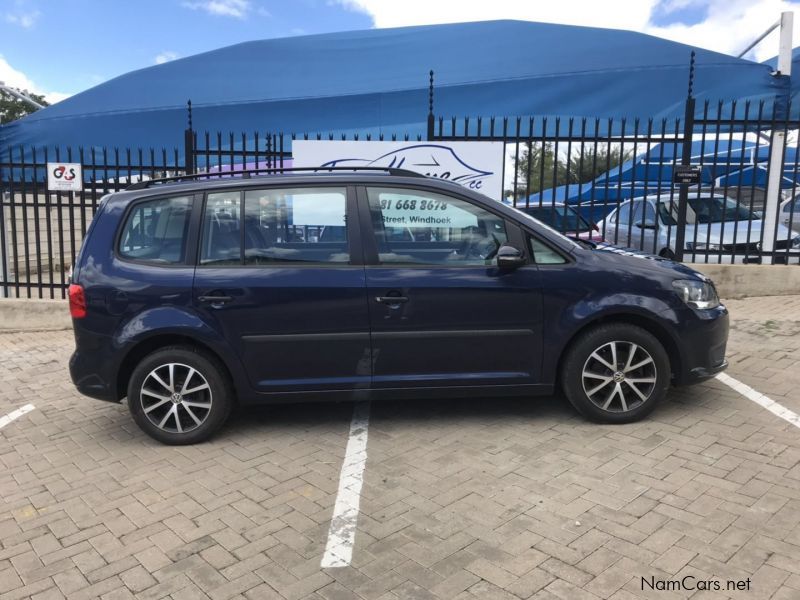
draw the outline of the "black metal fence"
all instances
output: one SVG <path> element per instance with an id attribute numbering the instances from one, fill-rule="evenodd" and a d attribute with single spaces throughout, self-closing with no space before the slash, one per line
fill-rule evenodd
<path id="1" fill-rule="evenodd" d="M 699 263 L 746 262 L 800 264 L 800 201 L 798 195 L 799 119 L 793 106 L 704 102 L 699 111 L 690 95 L 684 119 L 617 120 L 546 117 L 504 118 L 436 118 L 430 105 L 427 134 L 318 134 L 297 136 L 280 133 L 231 134 L 197 132 L 189 125 L 181 148 L 111 150 L 0 148 L 0 297 L 63 298 L 81 241 L 102 197 L 142 179 L 205 172 L 220 177 L 233 170 L 287 167 L 295 139 L 335 140 L 488 141 L 504 143 L 504 198 L 495 198 L 530 213 L 564 233 L 592 243 L 606 242 L 683 261 Z M 82 191 L 68 192 L 49 191 L 46 184 L 48 162 L 81 162 L 85 184 Z"/>
<path id="2" fill-rule="evenodd" d="M 703 102 L 699 118 L 695 118 L 695 99 L 688 99 L 685 119 L 628 120 L 545 117 L 472 119 L 438 119 L 429 125 L 430 139 L 442 141 L 499 141 L 507 144 L 506 202 L 543 220 L 563 232 L 592 241 L 606 242 L 682 261 L 697 263 L 800 263 L 800 204 L 798 170 L 800 120 L 794 107 L 747 102 L 730 104 Z"/>

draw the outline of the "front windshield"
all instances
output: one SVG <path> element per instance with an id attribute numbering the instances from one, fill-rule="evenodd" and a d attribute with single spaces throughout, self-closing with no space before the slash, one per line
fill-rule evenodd
<path id="1" fill-rule="evenodd" d="M 565 236 L 565 235 L 549 225 L 531 216 L 522 209 L 511 206 L 508 206 L 518 213 L 518 218 L 522 223 L 527 225 L 532 228 L 541 228 L 546 230 L 551 234 L 570 244 L 571 246 L 579 248 L 581 247 L 575 240 Z"/>
<path id="2" fill-rule="evenodd" d="M 553 205 L 549 206 L 543 205 L 541 206 L 533 206 L 521 209 L 536 219 L 563 233 L 579 233 L 591 231 L 593 227 L 572 208 L 564 205 Z"/>
<path id="3" fill-rule="evenodd" d="M 757 218 L 748 209 L 738 204 L 736 200 L 731 198 L 715 196 L 715 197 L 688 197 L 687 216 L 687 223 L 697 223 L 701 224 L 753 220 Z M 677 223 L 677 202 L 672 202 L 670 208 L 670 212 Z"/>
<path id="4" fill-rule="evenodd" d="M 709 198 L 690 198 L 688 200 L 689 204 L 696 216 L 696 222 L 701 223 L 705 223 L 726 222 L 744 220 L 751 220 L 755 218 L 748 209 L 740 205 L 734 200 L 730 198 L 715 197 Z"/>

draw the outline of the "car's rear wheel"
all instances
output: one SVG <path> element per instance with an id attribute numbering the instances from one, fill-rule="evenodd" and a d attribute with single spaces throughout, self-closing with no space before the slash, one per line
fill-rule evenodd
<path id="1" fill-rule="evenodd" d="M 569 348 L 562 363 L 561 380 L 564 392 L 571 404 L 584 416 L 594 421 L 609 423 L 626 423 L 638 420 L 650 413 L 665 396 L 670 383 L 670 365 L 668 356 L 662 344 L 649 332 L 639 327 L 625 323 L 612 323 L 595 327 L 580 335 Z"/>
<path id="2" fill-rule="evenodd" d="M 131 414 L 139 427 L 150 436 L 164 444 L 181 445 L 201 442 L 208 439 L 221 428 L 229 415 L 233 404 L 233 391 L 224 370 L 218 361 L 191 348 L 183 347 L 168 347 L 149 354 L 135 368 L 130 379 L 128 389 L 128 403 Z"/>

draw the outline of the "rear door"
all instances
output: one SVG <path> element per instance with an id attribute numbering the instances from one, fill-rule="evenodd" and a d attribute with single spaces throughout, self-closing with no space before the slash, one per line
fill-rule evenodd
<path id="1" fill-rule="evenodd" d="M 301 390 L 347 390 L 370 385 L 370 345 L 364 269 L 356 220 L 348 217 L 356 212 L 354 190 L 343 185 L 324 186 L 276 187 L 210 193 L 206 195 L 199 245 L 199 253 L 194 284 L 194 305 L 237 352 L 247 372 L 252 387 L 260 392 L 289 392 Z"/>
<path id="2" fill-rule="evenodd" d="M 373 388 L 394 388 L 540 383 L 542 321 L 538 270 L 531 264 L 507 272 L 496 267 L 495 253 L 500 245 L 513 245 L 525 252 L 523 234 L 513 223 L 463 198 L 420 189 L 378 186 L 361 189 L 361 218 L 365 252 L 373 353 Z"/>

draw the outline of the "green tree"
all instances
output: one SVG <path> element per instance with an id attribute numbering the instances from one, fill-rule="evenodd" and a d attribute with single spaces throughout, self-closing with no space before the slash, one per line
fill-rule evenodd
<path id="1" fill-rule="evenodd" d="M 602 174 L 611 171 L 624 162 L 630 160 L 633 156 L 633 152 L 629 150 L 624 151 L 618 146 L 609 149 L 607 144 L 598 144 L 596 151 L 593 145 L 585 144 L 582 156 L 579 148 L 576 154 L 574 150 L 569 161 L 569 169 L 565 169 L 565 183 L 577 184 L 592 181 Z"/>
<path id="2" fill-rule="evenodd" d="M 6 92 L 0 91 L 0 124 L 5 124 L 18 119 L 37 110 L 34 106 L 17 98 Z M 17 90 L 43 106 L 49 105 L 41 95 L 31 93 L 25 90 Z"/>
<path id="3" fill-rule="evenodd" d="M 569 159 L 560 154 L 556 156 L 553 143 L 529 143 L 516 164 L 519 193 L 526 193 L 529 189 L 531 194 L 560 185 L 586 183 L 592 181 L 602 174 L 613 169 L 631 158 L 633 153 L 629 150 L 624 152 L 620 146 L 614 146 L 609 149 L 607 144 L 598 143 L 596 150 L 593 142 L 586 142 L 581 153 L 580 144 L 573 144 Z"/>
<path id="4" fill-rule="evenodd" d="M 529 190 L 534 193 L 560 185 L 564 177 L 564 165 L 561 159 L 557 160 L 552 143 L 529 143 L 516 163 L 517 179 L 517 185 L 523 192 Z"/>

